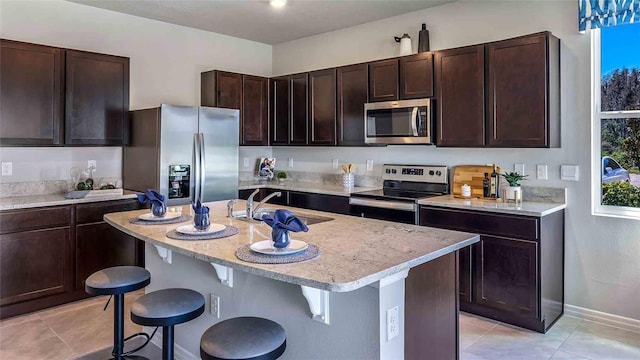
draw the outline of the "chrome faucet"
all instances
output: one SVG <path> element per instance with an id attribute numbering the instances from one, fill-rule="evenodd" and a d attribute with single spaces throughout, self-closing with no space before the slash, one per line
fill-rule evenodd
<path id="1" fill-rule="evenodd" d="M 248 197 L 246 207 L 246 219 L 253 219 L 255 212 L 261 207 L 269 200 L 274 197 L 279 197 L 282 195 L 281 192 L 276 192 L 272 193 L 267 196 L 254 207 L 254 197 L 261 189 L 257 189 Z"/>
<path id="2" fill-rule="evenodd" d="M 227 217 L 231 217 L 233 216 L 234 206 L 237 202 L 237 199 L 231 199 L 233 200 L 229 200 L 229 201 L 227 204 L 227 210 L 228 212 Z"/>

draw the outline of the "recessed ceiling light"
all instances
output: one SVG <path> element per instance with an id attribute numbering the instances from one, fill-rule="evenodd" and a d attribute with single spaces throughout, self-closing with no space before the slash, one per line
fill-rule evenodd
<path id="1" fill-rule="evenodd" d="M 286 6 L 287 0 L 270 0 L 269 2 L 272 7 L 278 8 Z"/>

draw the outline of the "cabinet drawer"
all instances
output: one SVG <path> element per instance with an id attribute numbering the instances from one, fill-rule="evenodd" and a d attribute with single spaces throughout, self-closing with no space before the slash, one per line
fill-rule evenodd
<path id="1" fill-rule="evenodd" d="M 491 214 L 478 212 L 428 207 L 421 207 L 420 212 L 420 225 L 429 226 L 492 235 L 510 237 L 529 240 L 539 240 L 539 218 Z"/>
<path id="2" fill-rule="evenodd" d="M 0 212 L 0 233 L 4 234 L 22 231 L 68 226 L 70 225 L 71 215 L 71 206 L 65 206 L 63 207 L 52 207 L 20 210 Z"/>
<path id="3" fill-rule="evenodd" d="M 289 196 L 290 206 L 322 211 L 331 212 L 341 214 L 349 214 L 349 198 L 347 197 L 331 195 L 309 193 L 295 192 L 291 191 Z"/>
<path id="4" fill-rule="evenodd" d="M 76 205 L 76 223 L 79 224 L 97 222 L 103 221 L 103 215 L 108 213 L 126 211 L 141 209 L 141 206 L 137 199 L 128 199 L 126 200 L 120 200 L 100 202 Z"/>

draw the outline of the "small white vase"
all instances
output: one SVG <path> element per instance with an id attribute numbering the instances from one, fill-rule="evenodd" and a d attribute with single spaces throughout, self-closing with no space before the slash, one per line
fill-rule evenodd
<path id="1" fill-rule="evenodd" d="M 510 186 L 507 186 L 506 188 L 507 190 L 506 195 L 506 199 L 509 200 L 515 200 L 515 193 L 517 190 L 521 190 L 521 187 L 519 186 L 514 187 Z"/>

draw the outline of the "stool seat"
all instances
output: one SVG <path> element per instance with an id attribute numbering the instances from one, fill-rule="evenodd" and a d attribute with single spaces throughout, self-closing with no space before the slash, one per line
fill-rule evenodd
<path id="1" fill-rule="evenodd" d="M 204 312 L 205 306 L 205 298 L 198 292 L 188 289 L 171 288 L 155 291 L 142 296 L 135 301 L 131 307 L 131 317 L 132 321 L 138 324 L 146 326 L 170 326 L 186 322 L 196 318 Z"/>
<path id="2" fill-rule="evenodd" d="M 277 323 L 267 319 L 255 317 L 238 317 L 222 321 L 210 327 L 201 337 L 200 353 L 203 360 L 235 360 L 239 359 L 268 360 L 276 359 L 282 355 L 286 348 L 286 333 L 283 327 Z"/>
<path id="3" fill-rule="evenodd" d="M 143 268 L 134 266 L 118 266 L 101 270 L 94 273 L 85 280 L 85 290 L 88 294 L 95 295 L 116 295 L 123 294 L 140 289 L 146 286 L 150 283 L 150 272 Z"/>

